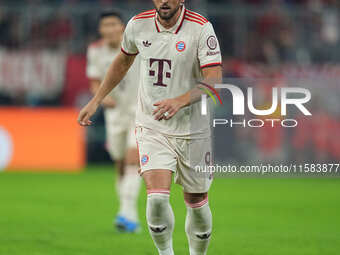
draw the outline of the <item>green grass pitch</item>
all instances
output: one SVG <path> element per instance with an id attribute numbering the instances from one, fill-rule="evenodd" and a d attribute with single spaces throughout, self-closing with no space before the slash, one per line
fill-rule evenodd
<path id="1" fill-rule="evenodd" d="M 117 199 L 113 185 L 115 176 L 108 166 L 103 167 L 92 167 L 83 173 L 78 174 L 38 173 L 0 173 L 0 255 L 115 255 L 128 255 L 132 254 L 145 255 L 157 254 L 146 228 L 145 211 L 146 191 L 142 188 L 139 200 L 139 209 L 142 227 L 142 233 L 134 235 L 117 233 L 112 226 L 112 221 L 117 211 Z M 213 214 L 214 229 L 208 255 L 317 255 L 340 255 L 340 179 L 216 179 L 211 189 L 209 199 Z M 184 230 L 185 210 L 181 189 L 178 185 L 174 185 L 170 196 L 176 219 L 174 235 L 174 247 L 176 255 L 189 254 Z"/>

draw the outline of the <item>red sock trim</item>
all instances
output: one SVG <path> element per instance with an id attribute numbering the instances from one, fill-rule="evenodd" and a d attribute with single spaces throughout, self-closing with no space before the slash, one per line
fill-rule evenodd
<path id="1" fill-rule="evenodd" d="M 189 207 L 194 208 L 198 208 L 203 206 L 208 203 L 208 197 L 205 198 L 205 199 L 197 203 L 189 203 L 185 201 L 186 205 Z"/>
<path id="2" fill-rule="evenodd" d="M 165 194 L 170 195 L 170 191 L 169 190 L 161 189 L 154 189 L 150 190 L 147 190 L 147 193 L 148 195 L 153 194 Z"/>

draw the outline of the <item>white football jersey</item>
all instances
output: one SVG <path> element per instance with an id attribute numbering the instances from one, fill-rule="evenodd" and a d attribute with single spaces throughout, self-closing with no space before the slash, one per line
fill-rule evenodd
<path id="1" fill-rule="evenodd" d="M 137 94 L 139 82 L 138 79 L 138 62 L 136 58 L 134 65 L 133 63 L 129 71 L 117 87 L 108 94 L 115 100 L 117 105 L 113 108 L 109 108 L 105 109 L 105 117 L 107 121 L 114 122 L 128 122 L 132 118 L 134 118 L 137 104 Z M 88 78 L 102 81 L 111 63 L 120 51 L 120 48 L 112 48 L 105 44 L 103 40 L 99 40 L 88 47 L 87 56 L 87 62 L 86 73 Z"/>
<path id="2" fill-rule="evenodd" d="M 147 11 L 133 17 L 128 23 L 124 35 L 122 46 L 122 50 L 125 54 L 132 55 L 139 54 L 140 60 L 140 83 L 138 95 L 138 103 L 136 117 L 136 122 L 137 126 L 143 126 L 171 136 L 188 137 L 193 138 L 207 133 L 208 127 L 208 123 L 197 123 L 201 118 L 201 108 L 200 103 L 196 103 L 182 109 L 174 116 L 169 120 L 155 121 L 152 113 L 155 108 L 154 103 L 160 100 L 177 97 L 186 93 L 197 85 L 197 81 L 202 79 L 202 68 L 210 66 L 221 65 L 221 56 L 219 44 L 212 25 L 208 20 L 199 14 L 188 10 L 183 5 L 180 17 L 175 25 L 171 29 L 166 29 L 158 22 L 156 10 Z"/>

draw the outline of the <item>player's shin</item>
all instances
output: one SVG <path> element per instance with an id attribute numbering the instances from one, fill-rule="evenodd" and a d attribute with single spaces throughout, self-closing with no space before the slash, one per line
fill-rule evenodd
<path id="1" fill-rule="evenodd" d="M 172 240 L 172 236 L 174 225 L 174 215 L 171 206 L 169 202 L 169 191 L 165 190 L 149 190 L 148 193 L 146 213 L 147 220 L 149 231 L 156 246 L 160 255 L 173 255 Z"/>
<path id="2" fill-rule="evenodd" d="M 121 188 L 120 193 L 120 203 L 121 205 L 119 215 L 123 216 L 128 220 L 137 223 L 138 221 L 138 216 L 137 203 L 141 182 L 141 178 L 138 173 L 138 165 L 126 165 L 125 169 L 125 173 L 122 179 L 120 187 Z"/>
<path id="3" fill-rule="evenodd" d="M 186 232 L 189 244 L 190 255 L 205 255 L 207 251 L 210 240 L 211 233 L 212 229 L 212 216 L 208 202 L 208 197 L 202 201 L 198 203 L 192 204 L 187 203 L 187 213 L 185 227 Z"/>
<path id="4" fill-rule="evenodd" d="M 115 163 L 117 171 L 116 181 L 115 185 L 117 196 L 118 194 L 119 199 L 121 199 L 121 193 L 123 180 L 124 174 L 123 175 L 124 171 L 125 165 L 123 160 L 115 160 Z M 108 150 L 108 151 L 112 159 L 114 160 L 113 152 L 109 149 Z"/>

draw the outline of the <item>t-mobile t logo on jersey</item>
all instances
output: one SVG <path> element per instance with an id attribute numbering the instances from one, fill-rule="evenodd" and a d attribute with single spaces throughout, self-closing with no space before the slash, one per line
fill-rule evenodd
<path id="1" fill-rule="evenodd" d="M 153 85 L 157 86 L 161 86 L 166 87 L 167 85 L 168 84 L 164 84 L 163 81 L 164 73 L 166 78 L 171 78 L 171 73 L 169 72 L 164 72 L 165 65 L 163 64 L 166 63 L 171 71 L 171 60 L 163 59 L 158 59 L 150 58 L 150 67 L 152 67 L 153 63 L 157 62 L 158 64 L 158 72 L 157 76 L 158 78 L 156 83 L 153 83 Z M 150 76 L 154 76 L 156 75 L 156 71 L 154 70 L 150 70 L 149 73 Z"/>

